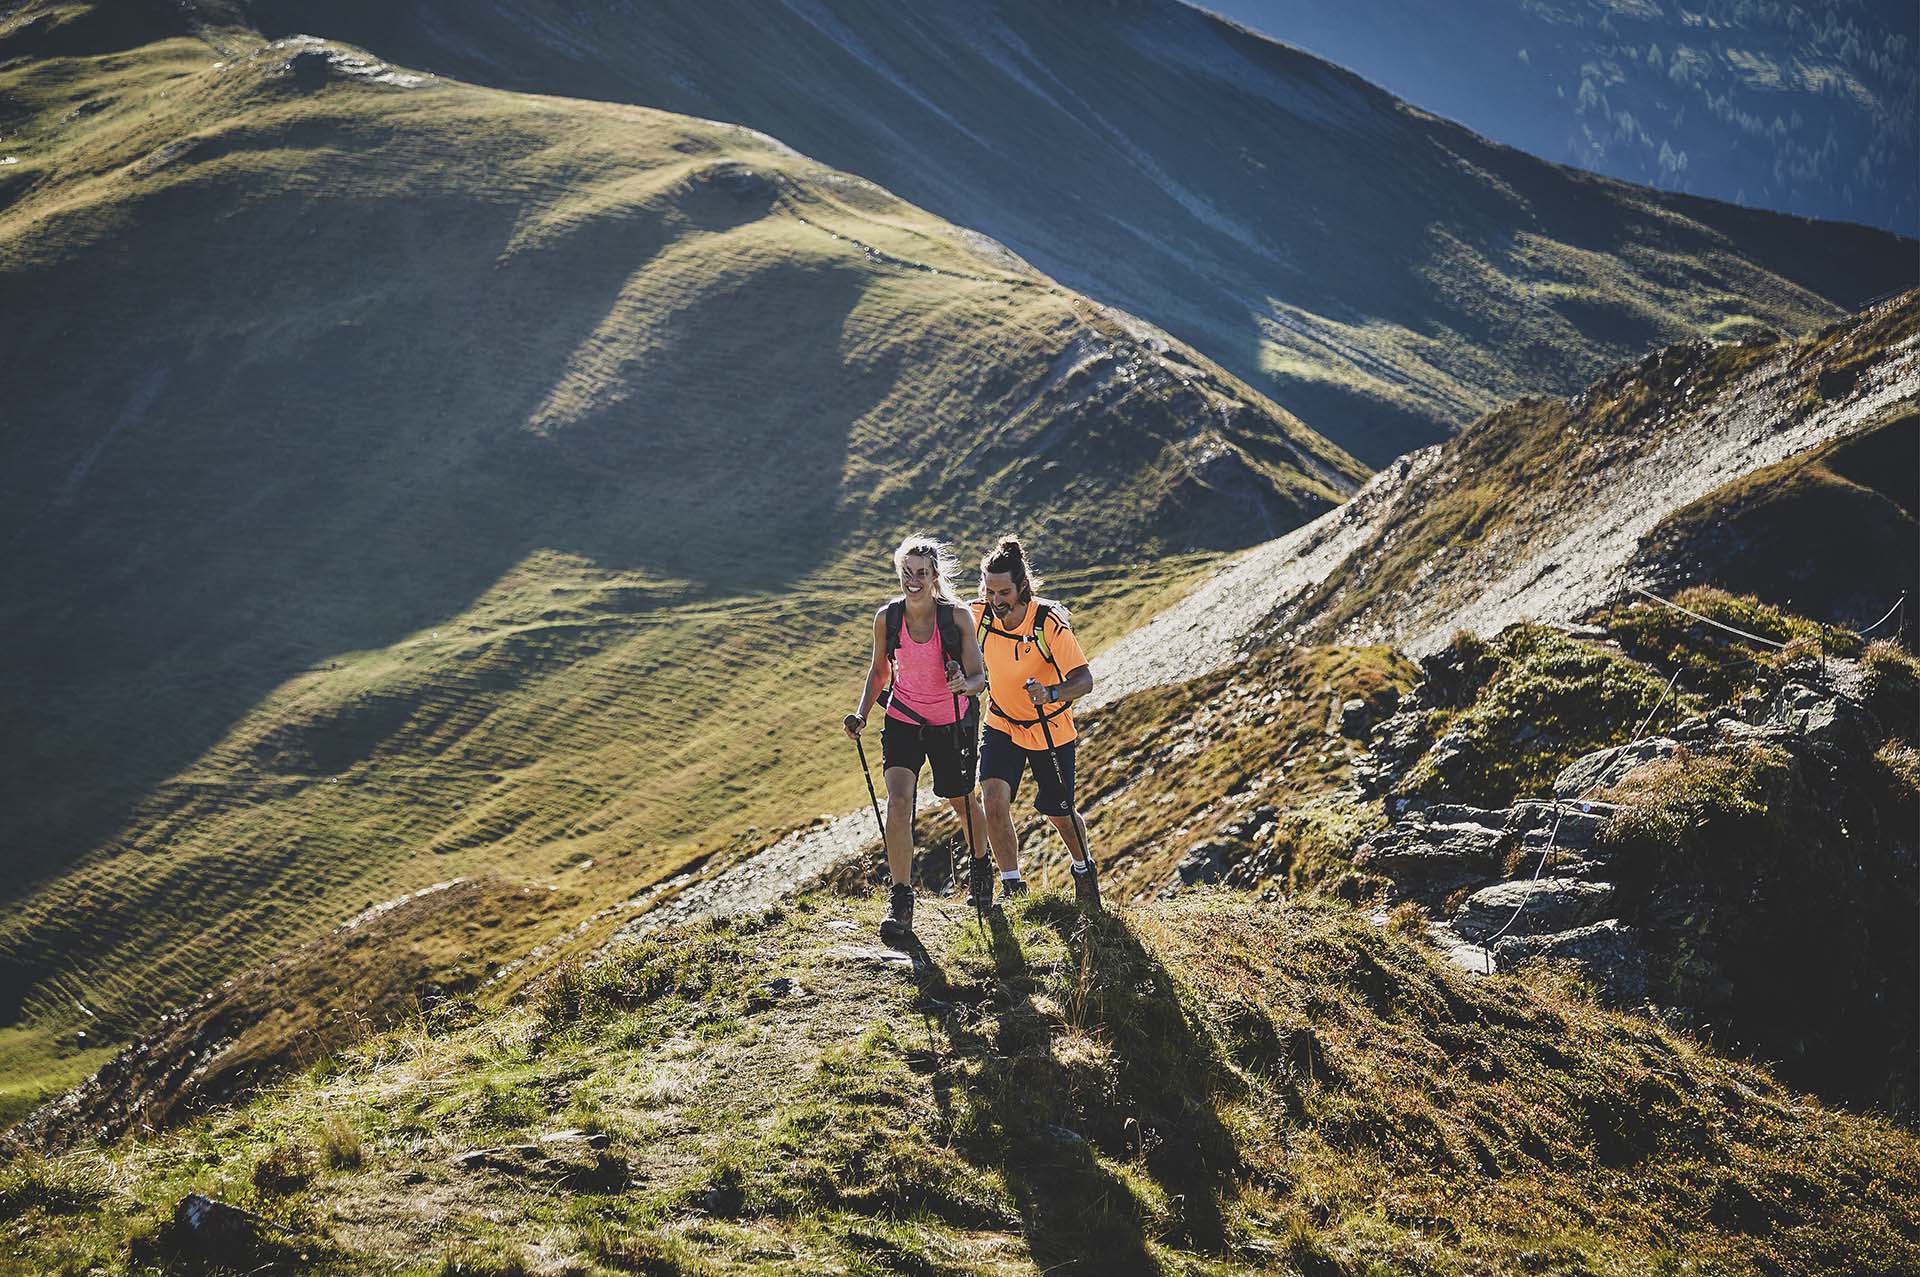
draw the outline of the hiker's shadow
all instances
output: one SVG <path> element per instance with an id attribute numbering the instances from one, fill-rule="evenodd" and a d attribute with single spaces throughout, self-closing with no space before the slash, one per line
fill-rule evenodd
<path id="1" fill-rule="evenodd" d="M 960 1152 L 977 1165 L 1002 1172 L 1017 1206 L 1034 1262 L 1047 1271 L 1159 1272 L 1147 1238 L 1216 1254 L 1225 1242 L 1218 1198 L 1239 1165 L 1238 1152 L 1215 1107 L 1228 1076 L 1212 1062 L 1220 1057 L 1182 1007 L 1171 977 L 1122 920 L 1107 914 L 1084 916 L 1067 902 L 1041 899 L 1026 907 L 1022 925 L 1047 927 L 1063 943 L 1037 966 L 1030 962 L 1017 925 L 996 908 L 983 917 L 991 975 L 975 964 L 935 990 L 923 985 L 923 1011 L 945 1036 L 953 1058 L 935 1075 L 935 1097 Z M 1114 1164 L 1129 1162 L 1154 1182 L 1142 1192 Z"/>

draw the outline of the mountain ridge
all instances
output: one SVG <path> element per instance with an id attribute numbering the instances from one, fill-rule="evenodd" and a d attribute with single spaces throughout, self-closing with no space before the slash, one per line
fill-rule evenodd
<path id="1" fill-rule="evenodd" d="M 507 87 L 646 103 L 750 125 L 999 240 L 1052 276 L 1154 323 L 1208 354 L 1374 467 L 1525 393 L 1570 393 L 1609 367 L 1686 336 L 1725 336 L 1758 326 L 1802 333 L 1916 276 L 1911 241 L 1647 190 L 1544 163 L 1405 105 L 1353 74 L 1197 10 L 1162 0 L 1117 6 L 967 4 L 920 12 L 853 0 L 730 9 L 714 5 L 583 11 L 534 0 L 450 11 L 434 0 L 312 9 L 301 0 L 248 0 L 248 18 L 281 35 L 318 25 L 394 57 Z"/>
<path id="2" fill-rule="evenodd" d="M 1349 66 L 1435 111 L 1536 154 L 1632 181 L 1806 215 L 1871 224 L 1912 236 L 1920 226 L 1915 190 L 1900 177 L 1914 168 L 1920 32 L 1912 14 L 1855 0 L 1829 0 L 1815 5 L 1769 6 L 1708 1 L 1695 7 L 1585 3 L 1535 7 L 1502 0 L 1454 7 L 1438 22 L 1431 11 L 1374 3 L 1329 7 L 1277 5 L 1261 0 L 1217 0 L 1205 7 Z"/>

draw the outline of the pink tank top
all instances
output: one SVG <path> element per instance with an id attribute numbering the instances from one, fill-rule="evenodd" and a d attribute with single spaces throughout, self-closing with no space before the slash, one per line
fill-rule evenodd
<path id="1" fill-rule="evenodd" d="M 945 666 L 937 623 L 925 643 L 916 643 L 903 615 L 893 666 L 894 703 L 890 703 L 886 716 L 910 723 L 917 721 L 899 710 L 899 703 L 908 706 L 929 724 L 945 726 L 955 722 L 953 695 L 947 690 Z M 968 698 L 961 697 L 963 713 L 967 706 Z"/>

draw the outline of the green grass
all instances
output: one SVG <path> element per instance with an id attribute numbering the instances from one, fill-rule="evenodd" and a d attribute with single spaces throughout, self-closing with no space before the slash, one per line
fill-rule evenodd
<path id="1" fill-rule="evenodd" d="M 298 51 L 231 31 L 126 49 L 59 41 L 27 23 L 7 28 L 8 189 L 0 208 L 0 275 L 8 289 L 61 303 L 9 310 L 0 328 L 31 384 L 16 387 L 0 494 L 9 545 L 0 610 L 23 681 L 0 683 L 19 759 L 0 776 L 1 839 L 20 853 L 0 919 L 0 1022 L 75 1030 L 83 1001 L 118 1034 L 370 904 L 455 875 L 495 872 L 570 890 L 580 918 L 707 853 L 727 854 L 859 798 L 862 786 L 834 728 L 860 674 L 865 615 L 893 591 L 886 551 L 910 527 L 932 527 L 973 557 L 1002 529 L 1027 534 L 1096 645 L 1170 598 L 1218 554 L 1323 509 L 1362 473 L 1358 464 L 1193 351 L 1147 352 L 1105 311 L 922 211 L 738 128 L 640 108 L 500 93 L 437 79 L 406 89 L 339 73 L 307 89 L 285 68 Z M 1071 377 L 1072 351 L 1117 341 L 1113 358 Z"/>
<path id="2" fill-rule="evenodd" d="M 1825 653 L 1856 658 L 1864 647 L 1859 635 L 1842 627 L 1822 624 L 1749 595 L 1739 595 L 1711 586 L 1695 586 L 1678 592 L 1672 601 L 1692 612 L 1766 640 L 1757 644 L 1649 600 L 1638 599 L 1603 610 L 1595 619 L 1635 659 L 1678 673 L 1683 689 L 1723 704 L 1747 691 L 1771 691 L 1784 678 Z"/>
<path id="3" fill-rule="evenodd" d="M 1439 738 L 1401 782 L 1402 790 L 1448 801 L 1495 807 L 1548 792 L 1559 772 L 1581 755 L 1622 742 L 1643 721 L 1653 728 L 1680 720 L 1693 700 L 1686 695 L 1666 696 L 1665 681 L 1648 667 L 1609 650 L 1540 626 L 1511 626 L 1490 644 L 1491 665 L 1469 705 L 1456 714 L 1440 714 L 1431 726 Z"/>
<path id="4" fill-rule="evenodd" d="M 114 1044 L 86 1047 L 76 1036 L 80 1029 L 43 1025 L 18 1025 L 0 1029 L 0 1089 L 0 1125 L 9 1125 L 107 1063 L 119 1049 Z"/>
<path id="5" fill-rule="evenodd" d="M 1139 1272 L 1662 1271 L 1683 1254 L 1698 1271 L 1721 1273 L 1895 1272 L 1913 1263 L 1914 1137 L 1883 1121 L 1829 1110 L 1655 1022 L 1596 1009 L 1579 988 L 1538 972 L 1476 980 L 1342 907 L 1264 906 L 1211 894 L 1086 922 L 1060 896 L 1035 896 L 990 930 L 930 905 L 924 928 L 936 967 L 922 983 L 844 956 L 843 922 L 864 932 L 880 916 L 879 898 L 806 897 L 769 916 L 669 933 L 557 978 L 523 1007 L 463 1028 L 410 1026 L 344 1052 L 338 1068 L 153 1140 L 6 1169 L 0 1199 L 21 1248 L 10 1272 L 126 1271 L 128 1255 L 160 1253 L 165 1211 L 188 1188 L 248 1206 L 285 1227 L 284 1271 L 514 1272 L 557 1265 L 578 1272 Z M 534 1099 L 535 1121 L 504 1132 L 489 1109 L 504 1094 Z M 344 1123 L 362 1150 L 356 1165 L 330 1165 L 325 1152 Z"/>

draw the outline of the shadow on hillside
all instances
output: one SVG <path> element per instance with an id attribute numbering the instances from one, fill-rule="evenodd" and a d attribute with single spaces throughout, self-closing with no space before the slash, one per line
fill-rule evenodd
<path id="1" fill-rule="evenodd" d="M 1048 1272 L 1158 1273 L 1148 1238 L 1211 1254 L 1225 1244 L 1219 1198 L 1239 1163 L 1237 1147 L 1216 1111 L 1226 1079 L 1211 1066 L 1218 1054 L 1182 1008 L 1170 975 L 1120 919 L 1109 914 L 1087 919 L 1065 901 L 1036 899 L 1025 916 L 1056 931 L 1069 947 L 1071 970 L 1058 973 L 1031 968 L 1014 929 L 998 909 L 987 914 L 994 973 L 990 983 L 967 988 L 924 986 L 921 1004 L 957 1058 L 975 1062 L 974 1069 L 936 1074 L 936 1104 L 955 1117 L 955 1146 L 975 1164 L 1002 1171 L 1016 1202 L 1034 1263 Z M 1150 1202 L 1099 1158 L 1134 1163 L 1157 1184 L 1166 1204 Z"/>
<path id="2" fill-rule="evenodd" d="M 1407 111 L 1382 89 L 1320 59 L 1191 12 L 1149 6 L 1095 26 L 1038 5 L 998 13 L 1009 45 L 1044 67 L 1047 90 L 1009 63 L 973 16 L 936 18 L 910 7 L 864 15 L 861 43 L 905 62 L 937 56 L 911 86 L 801 13 L 770 12 L 750 30 L 712 21 L 599 23 L 591 39 L 564 48 L 524 41 L 484 14 L 462 15 L 459 34 L 370 7 L 340 15 L 336 32 L 396 58 L 498 87 L 596 97 L 741 122 L 1004 243 L 1068 286 L 1141 315 L 1207 352 L 1372 466 L 1440 437 L 1478 413 L 1436 396 L 1428 374 L 1387 344 L 1355 343 L 1353 325 L 1391 325 L 1468 386 L 1498 391 L 1476 352 L 1502 350 L 1516 386 L 1570 393 L 1610 364 L 1672 339 L 1676 331 L 1643 301 L 1671 289 L 1772 300 L 1723 256 L 1732 251 L 1846 308 L 1916 276 L 1895 236 L 1626 187 L 1485 140 L 1449 121 Z M 1274 375 L 1269 326 L 1275 339 L 1334 378 Z M 279 35 L 304 30 L 299 10 L 278 4 L 256 16 Z M 1618 277 L 1595 269 L 1594 259 L 1634 264 Z"/>
<path id="3" fill-rule="evenodd" d="M 244 207 L 211 245 L 199 217 L 153 214 L 128 225 L 114 254 L 84 253 L 8 276 L 20 294 L 50 300 L 0 317 L 0 337 L 29 381 L 0 372 L 0 397 L 16 401 L 0 494 L 18 497 L 0 523 L 0 627 L 7 635 L 0 704 L 12 749 L 0 780 L 0 840 L 11 852 L 0 900 L 16 900 L 87 855 L 114 849 L 131 819 L 159 829 L 205 825 L 233 805 L 280 797 L 360 762 L 413 719 L 469 726 L 480 700 L 631 636 L 656 604 L 646 589 L 605 591 L 574 612 L 514 571 L 534 554 L 575 556 L 595 571 L 685 582 L 678 597 L 721 599 L 781 591 L 832 556 L 851 426 L 893 389 L 890 376 L 847 376 L 843 334 L 867 287 L 864 273 L 775 258 L 677 304 L 670 331 L 646 336 L 631 285 L 691 231 L 719 234 L 765 209 L 632 209 L 516 250 L 521 208 L 511 203 L 374 194 L 318 207 L 303 194 L 240 201 L 218 181 L 155 195 L 153 203 Z M 417 676 L 369 691 L 304 694 L 268 740 L 244 742 L 217 785 L 172 785 L 290 679 L 393 644 L 508 595 L 507 624 L 528 630 L 438 658 L 439 703 Z M 91 917 L 38 921 L 0 946 L 0 1023 L 96 936 L 134 931 Z M 301 262 L 335 262 L 339 277 L 322 283 L 210 267 L 208 252 L 256 252 L 298 233 Z M 347 152 L 389 141 L 342 126 L 329 139 Z M 280 850 L 297 857 L 309 831 L 293 827 Z"/>

